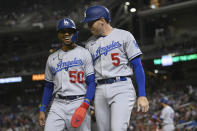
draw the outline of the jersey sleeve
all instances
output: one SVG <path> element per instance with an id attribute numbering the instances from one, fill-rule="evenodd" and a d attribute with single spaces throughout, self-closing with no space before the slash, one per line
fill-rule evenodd
<path id="1" fill-rule="evenodd" d="M 94 74 L 94 71 L 92 58 L 90 52 L 86 49 L 85 55 L 83 56 L 85 56 L 84 61 L 84 65 L 86 77 L 90 75 Z"/>
<path id="2" fill-rule="evenodd" d="M 142 53 L 133 35 L 129 32 L 128 32 L 126 36 L 125 46 L 124 44 L 125 47 L 124 47 L 126 51 L 126 53 L 128 57 L 129 61 L 136 57 L 137 56 L 141 55 Z"/>
<path id="3" fill-rule="evenodd" d="M 160 119 L 164 119 L 165 115 L 165 110 L 162 110 L 161 112 Z"/>
<path id="4" fill-rule="evenodd" d="M 50 57 L 48 57 L 45 69 L 45 80 L 49 82 L 53 82 L 53 76 L 50 66 Z"/>

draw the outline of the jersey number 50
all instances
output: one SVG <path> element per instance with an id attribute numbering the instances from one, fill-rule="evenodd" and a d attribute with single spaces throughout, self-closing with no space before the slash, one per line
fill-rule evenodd
<path id="1" fill-rule="evenodd" d="M 118 66 L 120 64 L 120 60 L 117 56 L 120 54 L 118 53 L 112 53 L 111 56 L 113 62 L 111 63 L 115 66 Z"/>
<path id="2" fill-rule="evenodd" d="M 79 71 L 69 71 L 70 81 L 72 83 L 76 83 L 76 82 L 80 83 L 84 83 L 84 72 L 82 71 L 77 72 Z"/>

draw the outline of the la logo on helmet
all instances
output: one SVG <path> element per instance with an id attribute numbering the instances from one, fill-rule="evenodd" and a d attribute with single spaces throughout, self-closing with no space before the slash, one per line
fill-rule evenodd
<path id="1" fill-rule="evenodd" d="M 64 25 L 68 25 L 70 23 L 66 20 L 64 20 Z"/>

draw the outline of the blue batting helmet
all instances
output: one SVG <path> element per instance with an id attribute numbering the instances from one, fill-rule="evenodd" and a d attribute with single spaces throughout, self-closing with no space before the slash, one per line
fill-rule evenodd
<path id="1" fill-rule="evenodd" d="M 93 6 L 88 8 L 85 12 L 85 17 L 83 21 L 81 22 L 85 23 L 93 21 L 101 18 L 105 18 L 107 22 L 110 22 L 110 14 L 107 8 L 106 7 L 97 5 L 98 6 Z"/>
<path id="2" fill-rule="evenodd" d="M 74 21 L 68 18 L 64 18 L 66 19 L 63 19 L 58 22 L 57 29 L 58 32 L 61 30 L 68 28 L 74 29 L 75 31 L 75 32 L 71 37 L 71 41 L 74 43 L 76 43 L 78 35 L 78 33 L 74 22 L 72 22 Z"/>
<path id="3" fill-rule="evenodd" d="M 164 97 L 160 100 L 161 103 L 168 104 L 168 98 Z"/>

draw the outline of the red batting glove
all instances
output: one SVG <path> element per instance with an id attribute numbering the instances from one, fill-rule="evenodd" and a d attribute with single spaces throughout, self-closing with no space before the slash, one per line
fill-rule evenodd
<path id="1" fill-rule="evenodd" d="M 77 108 L 74 113 L 71 120 L 71 126 L 75 128 L 79 127 L 82 123 L 85 118 L 88 107 L 89 109 L 89 104 L 85 102 L 83 102 L 80 107 Z"/>

